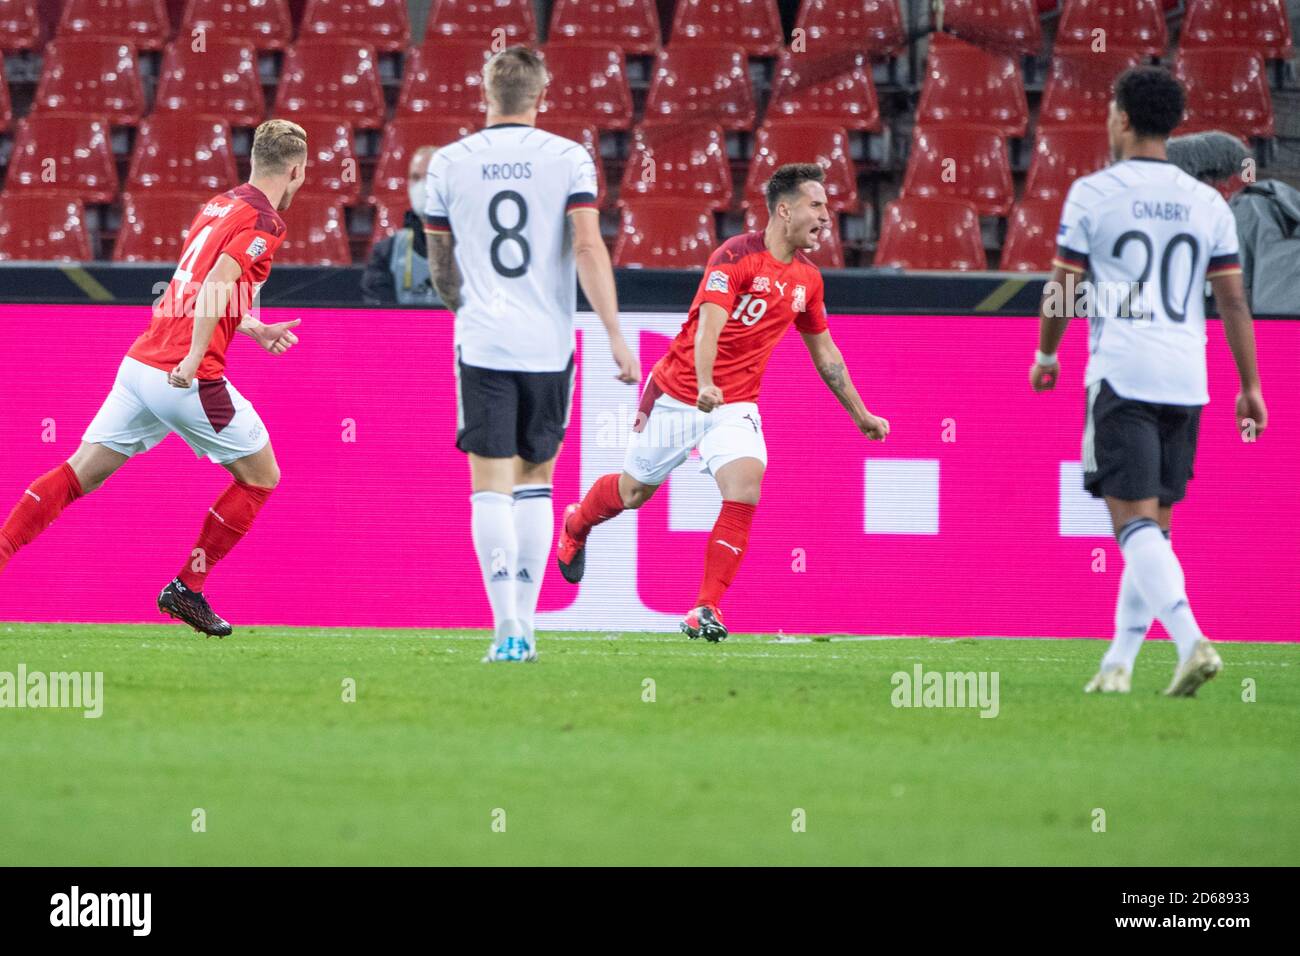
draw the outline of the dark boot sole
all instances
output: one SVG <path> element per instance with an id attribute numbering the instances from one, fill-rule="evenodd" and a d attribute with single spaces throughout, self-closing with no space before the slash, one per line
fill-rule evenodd
<path id="1" fill-rule="evenodd" d="M 209 637 L 213 636 L 223 638 L 233 633 L 233 628 L 228 628 L 223 631 L 212 631 L 206 630 L 196 625 L 187 619 L 167 602 L 160 598 L 157 604 L 160 612 L 191 627 L 196 632 Z"/>

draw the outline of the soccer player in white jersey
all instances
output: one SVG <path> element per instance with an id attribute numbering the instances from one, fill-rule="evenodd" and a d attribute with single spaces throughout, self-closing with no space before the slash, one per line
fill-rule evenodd
<path id="1" fill-rule="evenodd" d="M 483 68 L 483 93 L 487 108 L 486 128 L 440 150 L 427 170 L 426 228 L 432 281 L 445 305 L 455 313 L 456 370 L 458 378 L 457 447 L 469 456 L 472 485 L 471 534 L 495 620 L 494 638 L 484 661 L 535 661 L 534 616 L 553 537 L 552 472 L 569 419 L 574 379 L 575 273 L 589 302 L 605 327 L 620 381 L 639 382 L 640 364 L 621 336 L 612 266 L 599 229 L 596 168 L 584 146 L 534 127 L 548 78 L 540 57 L 519 45 L 495 54 Z"/>
<path id="2" fill-rule="evenodd" d="M 1167 696 L 1189 696 L 1221 670 L 1221 660 L 1198 626 L 1185 590 L 1184 575 L 1170 540 L 1171 514 L 1191 478 L 1201 407 L 1208 403 L 1204 289 L 1209 280 L 1241 381 L 1235 409 L 1237 426 L 1249 438 L 1263 432 L 1268 420 L 1258 375 L 1252 319 L 1243 291 L 1234 218 L 1220 193 L 1173 167 L 1166 159 L 1166 139 L 1183 117 L 1184 93 L 1176 79 L 1161 67 L 1136 67 L 1118 77 L 1107 123 L 1114 164 L 1072 184 L 1064 205 L 1053 272 L 1042 303 L 1038 352 L 1029 379 L 1037 392 L 1055 387 L 1060 367 L 1056 355 L 1070 312 L 1059 304 L 1075 300 L 1066 279 L 1091 275 L 1090 355 L 1086 371 L 1087 404 L 1082 453 L 1085 489 L 1106 502 L 1125 562 L 1117 604 L 1115 636 L 1086 692 L 1128 692 L 1134 663 L 1153 619 L 1159 619 L 1177 646 L 1177 663 Z"/>

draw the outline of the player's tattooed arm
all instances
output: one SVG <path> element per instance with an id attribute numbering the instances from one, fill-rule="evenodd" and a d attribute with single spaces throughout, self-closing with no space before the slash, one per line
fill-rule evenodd
<path id="1" fill-rule="evenodd" d="M 453 312 L 457 312 L 462 303 L 462 279 L 454 258 L 454 240 L 449 232 L 427 232 L 429 262 L 432 282 L 444 305 Z"/>
<path id="2" fill-rule="evenodd" d="M 619 322 L 616 284 L 609 255 L 600 232 L 599 215 L 595 209 L 580 207 L 569 211 L 568 216 L 572 237 L 572 246 L 579 285 L 591 306 L 606 329 L 613 358 L 619 370 L 615 378 L 626 383 L 640 382 L 641 373 L 639 359 L 628 346 L 623 336 Z"/>
<path id="3" fill-rule="evenodd" d="M 874 440 L 883 440 L 890 430 L 888 421 L 872 414 L 866 407 L 855 387 L 845 364 L 842 354 L 827 331 L 814 334 L 800 333 L 822 379 L 844 408 L 849 412 L 860 431 Z"/>

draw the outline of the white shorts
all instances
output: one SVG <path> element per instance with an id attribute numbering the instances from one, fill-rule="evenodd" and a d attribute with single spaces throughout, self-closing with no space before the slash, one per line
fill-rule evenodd
<path id="1" fill-rule="evenodd" d="M 725 465 L 740 458 L 752 457 L 767 465 L 767 453 L 758 406 L 752 402 L 726 403 L 707 413 L 660 391 L 652 379 L 646 390 L 657 395 L 639 429 L 633 431 L 625 457 L 624 470 L 637 480 L 648 485 L 661 485 L 671 472 L 688 458 L 692 449 L 698 447 L 702 464 L 700 471 L 715 475 Z"/>
<path id="2" fill-rule="evenodd" d="M 258 452 L 270 441 L 265 426 L 251 404 L 227 380 L 194 381 L 187 390 L 170 386 L 167 372 L 127 357 L 120 366 L 112 389 L 82 437 L 85 442 L 100 444 L 127 457 L 150 450 L 172 432 L 180 435 L 200 459 L 205 456 L 216 464 L 225 464 Z"/>

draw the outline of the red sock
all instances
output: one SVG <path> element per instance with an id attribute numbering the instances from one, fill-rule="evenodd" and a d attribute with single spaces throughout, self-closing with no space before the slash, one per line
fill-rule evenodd
<path id="1" fill-rule="evenodd" d="M 272 489 L 243 483 L 236 480 L 221 494 L 206 516 L 199 538 L 189 560 L 178 575 L 184 585 L 194 591 L 202 591 L 207 574 L 218 561 L 225 557 L 250 529 L 254 518 L 271 494 Z"/>
<path id="2" fill-rule="evenodd" d="M 705 558 L 703 578 L 696 605 L 718 607 L 725 592 L 732 582 L 743 558 L 747 545 L 750 528 L 756 507 L 752 504 L 724 499 L 721 510 L 710 535 Z"/>
<path id="3" fill-rule="evenodd" d="M 616 473 L 610 473 L 599 478 L 591 487 L 581 502 L 576 513 L 569 518 L 566 524 L 569 534 L 581 542 L 585 540 L 591 528 L 618 515 L 625 510 L 618 487 L 620 475 Z"/>
<path id="4" fill-rule="evenodd" d="M 71 466 L 66 462 L 36 479 L 19 500 L 0 529 L 0 568 L 6 563 L 13 553 L 31 542 L 55 520 L 64 508 L 83 494 L 79 480 Z"/>

